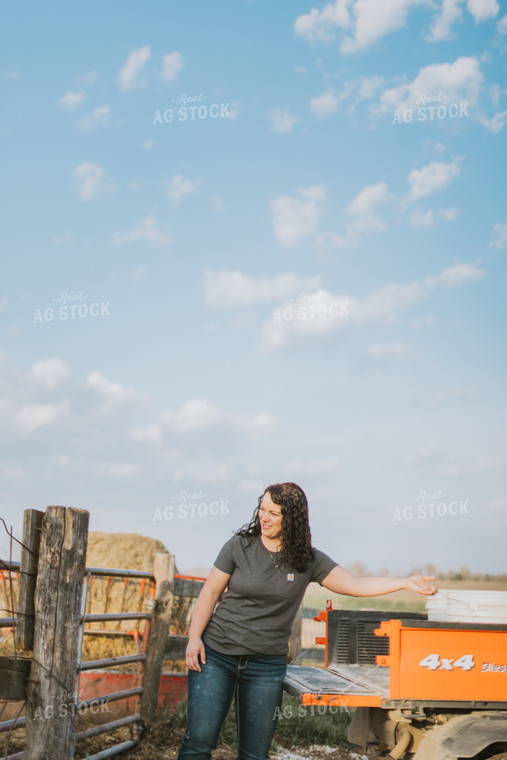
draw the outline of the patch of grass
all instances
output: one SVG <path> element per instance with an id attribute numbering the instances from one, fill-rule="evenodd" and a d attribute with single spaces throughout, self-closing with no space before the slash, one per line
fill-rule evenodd
<path id="1" fill-rule="evenodd" d="M 219 739 L 219 744 L 235 749 L 236 745 L 236 722 L 234 705 L 234 701 L 223 724 Z M 186 724 L 187 705 L 188 697 L 186 696 L 179 701 L 174 712 L 171 713 L 172 728 L 184 728 Z"/>
<path id="2" fill-rule="evenodd" d="M 346 738 L 351 716 L 347 708 L 335 706 L 327 707 L 323 705 L 315 706 L 303 706 L 297 698 L 284 694 L 277 727 L 273 742 L 293 745 L 304 746 L 315 744 L 333 746 L 342 746 L 351 747 Z"/>
<path id="3" fill-rule="evenodd" d="M 282 704 L 279 710 L 277 726 L 271 748 L 273 752 L 278 744 L 289 745 L 308 746 L 314 744 L 351 747 L 346 738 L 351 715 L 348 710 L 342 707 L 308 706 L 302 705 L 299 700 L 284 693 Z M 224 722 L 218 743 L 234 750 L 236 749 L 236 724 L 234 702 Z M 184 728 L 186 720 L 187 697 L 178 702 L 176 709 L 172 715 L 172 727 L 177 728 Z"/>

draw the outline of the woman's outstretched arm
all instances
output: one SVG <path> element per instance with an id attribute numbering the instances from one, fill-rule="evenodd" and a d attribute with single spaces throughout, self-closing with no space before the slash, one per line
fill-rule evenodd
<path id="1" fill-rule="evenodd" d="M 426 582 L 434 580 L 434 576 L 425 576 L 418 574 L 403 578 L 391 577 L 356 577 L 343 567 L 337 566 L 331 571 L 321 583 L 322 586 L 335 593 L 361 597 L 382 595 L 403 589 L 407 589 L 425 595 L 431 595 L 436 592 L 436 588 Z"/>

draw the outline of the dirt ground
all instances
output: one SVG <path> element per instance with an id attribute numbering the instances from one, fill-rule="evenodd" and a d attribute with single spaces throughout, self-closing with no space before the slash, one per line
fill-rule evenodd
<path id="1" fill-rule="evenodd" d="M 169 720 L 153 725 L 145 734 L 138 746 L 118 756 L 130 760 L 176 760 L 183 735 L 185 729 L 173 729 Z M 312 745 L 307 747 L 279 746 L 276 752 L 270 755 L 272 760 L 336 760 L 373 760 L 377 756 L 369 752 L 365 754 L 360 750 L 356 751 L 341 747 L 333 747 L 317 745 Z M 213 760 L 236 760 L 236 754 L 230 747 L 220 746 L 213 752 Z M 77 758 L 83 756 L 76 753 Z M 86 750 L 90 752 L 90 745 Z M 102 742 L 101 749 L 105 748 Z"/>

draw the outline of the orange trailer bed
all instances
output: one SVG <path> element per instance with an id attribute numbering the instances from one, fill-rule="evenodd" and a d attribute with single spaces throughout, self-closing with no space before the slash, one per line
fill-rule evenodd
<path id="1" fill-rule="evenodd" d="M 507 709 L 507 625 L 433 622 L 420 615 L 407 619 L 393 618 L 394 613 L 376 613 L 360 613 L 359 623 L 351 611 L 326 610 L 317 619 L 326 621 L 326 637 L 316 641 L 326 644 L 326 668 L 289 665 L 284 688 L 307 705 L 360 706 L 392 708 L 397 707 L 409 708 L 421 706 L 485 709 Z M 355 655 L 352 647 L 347 656 L 350 661 L 344 663 L 345 654 L 354 624 L 359 631 Z M 336 631 L 347 622 L 340 637 Z M 345 620 L 336 617 L 347 612 Z"/>

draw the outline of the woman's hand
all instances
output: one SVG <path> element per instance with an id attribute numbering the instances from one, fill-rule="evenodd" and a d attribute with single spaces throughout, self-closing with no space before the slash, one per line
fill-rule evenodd
<path id="1" fill-rule="evenodd" d="M 418 574 L 409 576 L 405 580 L 405 588 L 418 593 L 426 595 L 434 595 L 438 590 L 433 586 L 426 583 L 426 581 L 430 581 L 435 579 L 434 576 L 425 576 Z"/>
<path id="2" fill-rule="evenodd" d="M 199 657 L 202 664 L 205 664 L 205 649 L 201 637 L 197 638 L 190 638 L 186 650 L 186 664 L 190 669 L 201 672 L 201 668 L 199 662 Z"/>

